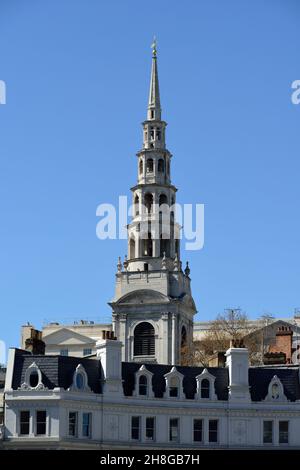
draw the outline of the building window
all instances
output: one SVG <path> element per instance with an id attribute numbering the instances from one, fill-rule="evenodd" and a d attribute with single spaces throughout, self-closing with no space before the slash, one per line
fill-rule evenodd
<path id="1" fill-rule="evenodd" d="M 132 236 L 132 238 L 130 238 L 129 245 L 129 257 L 130 259 L 134 259 L 135 257 L 135 240 Z"/>
<path id="2" fill-rule="evenodd" d="M 147 213 L 151 213 L 153 208 L 153 195 L 150 193 L 146 193 L 144 198 L 144 202 L 146 209 Z"/>
<path id="3" fill-rule="evenodd" d="M 139 379 L 139 395 L 147 396 L 148 392 L 148 381 L 146 376 L 145 375 L 141 375 Z"/>
<path id="4" fill-rule="evenodd" d="M 155 439 L 155 418 L 151 417 L 147 417 L 149 418 L 146 418 L 146 437 L 147 441 L 154 441 Z"/>
<path id="5" fill-rule="evenodd" d="M 139 173 L 142 174 L 143 172 L 143 161 L 144 160 L 140 159 L 139 166 Z M 147 131 L 145 134 L 145 138 L 147 139 Z"/>
<path id="6" fill-rule="evenodd" d="M 171 377 L 170 381 L 169 392 L 169 397 L 172 397 L 177 398 L 179 395 L 179 381 L 178 377 Z"/>
<path id="7" fill-rule="evenodd" d="M 60 351 L 60 355 L 63 356 L 68 356 L 68 349 L 61 349 Z"/>
<path id="8" fill-rule="evenodd" d="M 194 419 L 193 430 L 193 440 L 196 442 L 202 442 L 203 440 L 203 420 L 201 419 Z"/>
<path id="9" fill-rule="evenodd" d="M 156 128 L 156 132 L 157 140 L 160 140 L 161 138 L 161 132 L 160 128 Z"/>
<path id="10" fill-rule="evenodd" d="M 87 356 L 92 354 L 92 349 L 90 348 L 85 348 L 87 349 L 83 349 L 83 356 Z"/>
<path id="11" fill-rule="evenodd" d="M 83 413 L 82 418 L 82 436 L 87 438 L 91 437 L 91 413 Z"/>
<path id="12" fill-rule="evenodd" d="M 177 418 L 171 418 L 169 424 L 169 441 L 172 442 L 178 442 L 179 440 L 179 419 Z"/>
<path id="13" fill-rule="evenodd" d="M 85 379 L 82 373 L 78 372 L 76 375 L 76 387 L 78 390 L 82 390 L 84 387 L 85 383 Z"/>
<path id="14" fill-rule="evenodd" d="M 282 444 L 288 444 L 289 442 L 289 422 L 287 421 L 279 421 L 279 443 Z"/>
<path id="15" fill-rule="evenodd" d="M 208 379 L 202 379 L 201 384 L 201 398 L 205 399 L 209 399 L 210 397 L 210 383 Z"/>
<path id="16" fill-rule="evenodd" d="M 46 433 L 46 411 L 44 410 L 40 410 L 36 411 L 36 434 L 39 435 L 45 435 Z"/>
<path id="17" fill-rule="evenodd" d="M 150 158 L 148 160 L 147 158 L 146 166 L 146 170 L 147 172 L 152 173 L 153 171 L 153 160 L 154 159 Z"/>
<path id="18" fill-rule="evenodd" d="M 69 436 L 76 437 L 77 435 L 78 414 L 77 412 L 69 412 Z"/>
<path id="19" fill-rule="evenodd" d="M 39 382 L 39 376 L 37 371 L 35 370 L 30 373 L 29 381 L 30 387 L 34 388 L 37 387 L 37 386 Z"/>
<path id="20" fill-rule="evenodd" d="M 141 418 L 138 416 L 133 416 L 131 419 L 131 439 L 136 440 L 140 440 L 140 426 Z"/>
<path id="21" fill-rule="evenodd" d="M 209 442 L 213 443 L 217 443 L 218 441 L 218 420 L 209 420 Z"/>
<path id="22" fill-rule="evenodd" d="M 20 434 L 23 435 L 29 435 L 30 425 L 30 412 L 28 411 L 20 411 Z"/>
<path id="23" fill-rule="evenodd" d="M 134 356 L 155 356 L 155 334 L 154 327 L 150 323 L 146 322 L 142 322 L 135 327 L 134 334 Z"/>
<path id="24" fill-rule="evenodd" d="M 263 443 L 270 444 L 274 443 L 273 442 L 273 421 L 264 421 L 263 424 Z"/>

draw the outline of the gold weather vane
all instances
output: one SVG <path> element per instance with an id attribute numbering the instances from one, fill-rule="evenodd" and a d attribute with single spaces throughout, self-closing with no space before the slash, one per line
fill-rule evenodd
<path id="1" fill-rule="evenodd" d="M 157 55 L 157 41 L 155 36 L 154 35 L 153 42 L 151 45 L 153 57 L 156 57 Z"/>

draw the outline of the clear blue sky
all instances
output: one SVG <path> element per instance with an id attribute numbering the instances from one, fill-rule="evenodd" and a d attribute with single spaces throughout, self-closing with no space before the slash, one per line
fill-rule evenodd
<path id="1" fill-rule="evenodd" d="M 159 46 L 159 69 L 163 115 L 168 122 L 167 143 L 173 154 L 173 181 L 179 189 L 178 201 L 205 204 L 205 245 L 203 251 L 183 253 L 183 258 L 190 261 L 193 292 L 199 313 L 195 319 L 210 320 L 225 308 L 240 306 L 252 319 L 267 312 L 277 316 L 291 316 L 295 307 L 300 307 L 299 133 L 300 129 L 300 107 L 291 104 L 291 83 L 300 77 L 299 43 L 300 31 L 300 3 L 296 0 L 207 0 L 203 1 L 73 0 L 0 0 L 0 78 L 7 84 L 7 104 L 0 107 L 0 200 L 1 222 L 0 292 L 1 336 L 9 346 L 18 345 L 20 325 L 28 321 L 40 328 L 44 319 L 54 320 L 79 318 L 108 319 L 111 311 L 106 302 L 112 299 L 117 257 L 126 253 L 126 241 L 99 241 L 96 237 L 96 206 L 102 202 L 116 203 L 120 194 L 130 194 L 129 189 L 136 181 L 136 151 L 140 148 L 142 136 L 140 123 L 145 117 L 150 73 L 152 36 L 156 34 Z"/>

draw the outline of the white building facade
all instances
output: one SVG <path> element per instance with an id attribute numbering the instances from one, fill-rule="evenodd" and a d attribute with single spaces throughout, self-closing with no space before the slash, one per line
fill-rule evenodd
<path id="1" fill-rule="evenodd" d="M 248 349 L 231 347 L 226 354 L 226 368 L 203 368 L 150 364 L 125 363 L 121 361 L 122 342 L 107 338 L 97 342 L 97 356 L 88 358 L 79 358 L 51 356 L 35 356 L 20 350 L 10 349 L 5 389 L 5 407 L 4 448 L 31 449 L 42 448 L 85 449 L 142 448 L 146 449 L 249 448 L 300 448 L 300 397 L 299 366 L 248 368 Z"/>
<path id="2" fill-rule="evenodd" d="M 147 120 L 143 124 L 143 147 L 138 154 L 138 182 L 132 189 L 135 211 L 128 227 L 128 256 L 117 264 L 115 295 L 110 304 L 112 308 L 112 328 L 99 340 L 97 328 L 85 325 L 86 330 L 55 328 L 44 336 L 47 355 L 37 355 L 21 349 L 10 349 L 5 382 L 5 407 L 2 446 L 7 449 L 49 449 L 54 448 L 99 449 L 128 448 L 161 449 L 236 448 L 300 448 L 300 393 L 299 366 L 249 367 L 248 350 L 235 343 L 226 351 L 226 366 L 209 368 L 182 366 L 182 349 L 190 345 L 193 338 L 193 319 L 196 309 L 191 292 L 189 265 L 182 270 L 178 229 L 172 207 L 176 200 L 176 189 L 170 181 L 171 154 L 165 147 L 165 123 L 161 118 L 156 49 L 154 48 Z M 164 217 L 164 211 L 170 212 L 169 237 Z"/>

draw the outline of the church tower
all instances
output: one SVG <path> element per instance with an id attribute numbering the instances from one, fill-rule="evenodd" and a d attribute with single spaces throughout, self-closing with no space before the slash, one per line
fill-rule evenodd
<path id="1" fill-rule="evenodd" d="M 137 154 L 137 184 L 131 188 L 133 209 L 132 220 L 128 227 L 128 253 L 123 263 L 120 258 L 117 266 L 115 295 L 113 300 L 109 303 L 112 308 L 113 328 L 116 336 L 123 344 L 122 361 L 173 364 L 179 364 L 183 362 L 193 338 L 193 319 L 196 309 L 191 292 L 188 262 L 183 272 L 180 251 L 180 227 L 175 221 L 176 188 L 171 182 L 171 153 L 167 150 L 165 140 L 167 123 L 161 119 L 161 109 L 158 74 L 156 42 L 152 50 L 152 64 L 147 118 L 143 123 L 143 147 Z"/>

